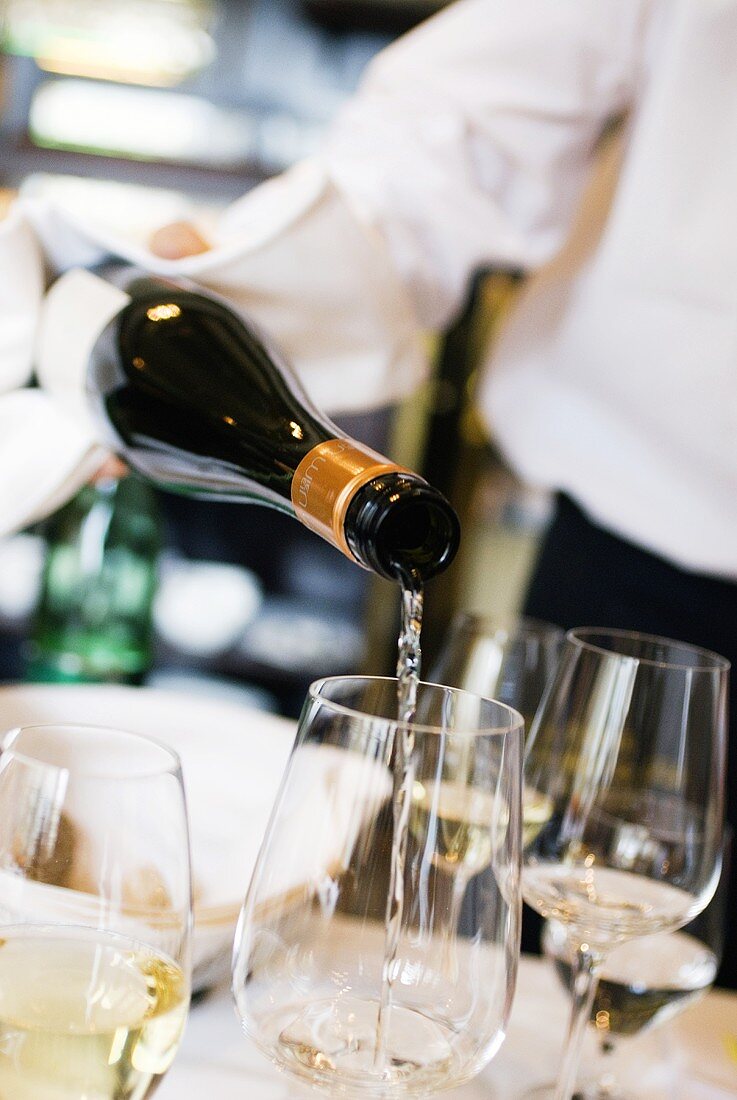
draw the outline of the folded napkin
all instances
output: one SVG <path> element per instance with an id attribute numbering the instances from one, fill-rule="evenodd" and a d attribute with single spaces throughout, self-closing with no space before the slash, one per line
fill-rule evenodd
<path id="1" fill-rule="evenodd" d="M 0 368 L 0 390 L 6 391 L 29 382 L 36 326 L 43 292 L 43 257 L 34 233 L 22 211 L 16 205 L 0 225 L 0 261 L 2 265 L 2 278 L 0 282 L 0 334 L 2 353 Z"/>
<path id="2" fill-rule="evenodd" d="M 157 274 L 186 277 L 221 294 L 279 342 L 316 404 L 330 412 L 345 412 L 384 405 L 410 392 L 426 373 L 426 356 L 415 316 L 381 239 L 355 215 L 318 162 L 307 162 L 250 192 L 223 214 L 211 251 L 175 261 L 156 258 L 142 243 L 124 239 L 115 229 L 113 210 L 108 224 L 86 222 L 77 211 L 41 199 L 20 198 L 0 227 L 0 536 L 47 514 L 74 492 L 104 458 L 98 427 L 89 419 L 82 396 L 84 353 L 72 316 L 47 313 L 43 307 L 44 285 L 71 267 L 87 268 L 113 256 Z M 17 392 L 30 381 L 35 368 L 42 390 Z"/>
<path id="3" fill-rule="evenodd" d="M 77 491 L 99 466 L 105 455 L 87 429 L 56 404 L 49 395 L 38 389 L 21 389 L 0 395 L 0 534 L 6 534 L 34 522 L 59 507 Z"/>

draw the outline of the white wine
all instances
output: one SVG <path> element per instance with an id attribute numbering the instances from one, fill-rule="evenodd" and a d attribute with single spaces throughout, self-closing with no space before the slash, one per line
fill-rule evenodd
<path id="1" fill-rule="evenodd" d="M 0 1097 L 18 1100 L 142 1100 L 150 1094 L 174 1058 L 185 1023 L 189 1000 L 189 985 L 181 968 L 168 957 L 120 936 L 84 929 L 16 927 L 4 930 L 0 943 Z"/>
<path id="2" fill-rule="evenodd" d="M 685 932 L 673 932 L 631 941 L 614 948 L 603 967 L 590 1017 L 600 1035 L 632 1036 L 657 1023 L 666 1020 L 693 1002 L 713 984 L 717 970 L 717 958 L 713 951 L 699 939 Z M 560 926 L 547 926 L 543 940 L 544 952 L 553 959 L 557 974 L 566 988 L 570 988 L 571 974 L 570 958 L 564 933 Z"/>
<path id="3" fill-rule="evenodd" d="M 435 1019 L 418 1009 L 391 1003 L 391 1028 L 383 1036 L 386 1046 L 377 1052 L 376 1037 L 381 1032 L 378 1018 L 379 1006 L 374 1000 L 346 991 L 344 996 L 333 1000 L 317 1001 L 275 1012 L 267 1023 L 283 1063 L 314 1086 L 316 1079 L 333 1095 L 343 1095 L 376 1094 L 365 1089 L 369 1081 L 381 1086 L 380 1095 L 423 1096 L 445 1086 L 457 1071 L 456 1037 L 447 1020 Z"/>
<path id="4" fill-rule="evenodd" d="M 610 946 L 629 938 L 644 936 L 679 927 L 691 917 L 694 897 L 685 890 L 638 874 L 611 868 L 550 862 L 530 865 L 523 868 L 522 889 L 524 899 L 545 918 L 553 919 L 581 930 L 588 937 L 593 935 L 601 946 Z"/>
<path id="5" fill-rule="evenodd" d="M 525 785 L 523 788 L 522 805 L 523 827 L 522 838 L 523 849 L 528 847 L 538 836 L 553 814 L 553 801 L 548 797 Z"/>
<path id="6" fill-rule="evenodd" d="M 410 829 L 417 838 L 425 842 L 432 838 L 434 847 L 430 857 L 433 864 L 441 870 L 469 878 L 483 871 L 491 861 L 494 843 L 493 826 L 496 816 L 496 799 L 492 793 L 459 781 L 425 782 L 415 781 L 410 819 Z"/>
<path id="7" fill-rule="evenodd" d="M 441 870 L 470 877 L 482 872 L 491 862 L 494 846 L 502 841 L 508 815 L 492 792 L 457 781 L 415 781 L 410 828 L 415 836 L 424 840 L 429 834 L 428 822 L 431 818 L 436 846 L 430 860 Z M 544 796 L 525 787 L 522 806 L 523 828 L 523 846 L 527 846 L 534 840 L 552 815 L 552 801 Z"/>

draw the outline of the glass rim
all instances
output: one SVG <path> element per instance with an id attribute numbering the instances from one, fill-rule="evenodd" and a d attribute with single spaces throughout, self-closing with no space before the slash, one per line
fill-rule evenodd
<path id="1" fill-rule="evenodd" d="M 373 714 L 330 698 L 320 693 L 322 688 L 331 684 L 355 682 L 362 684 L 398 684 L 397 677 L 361 675 L 335 675 L 321 678 L 311 683 L 308 689 L 308 698 L 329 708 L 336 713 L 362 720 L 379 721 L 394 729 L 403 728 L 426 734 L 473 738 L 488 736 L 506 736 L 515 732 L 524 733 L 524 718 L 516 709 L 500 701 L 462 689 L 429 681 L 418 681 L 418 691 L 428 688 L 490 704 L 507 714 L 511 720 L 509 726 L 492 725 L 471 729 L 453 729 L 446 726 L 421 722 L 408 722 L 378 714 Z"/>
<path id="2" fill-rule="evenodd" d="M 156 738 L 138 732 L 96 723 L 38 722 L 12 727 L 0 735 L 0 760 L 8 755 L 25 766 L 47 769 L 51 771 L 71 773 L 84 778 L 126 782 L 133 780 L 152 779 L 166 775 L 182 776 L 182 767 L 180 755 L 168 745 Z M 113 770 L 106 771 L 98 768 L 70 767 L 52 762 L 41 755 L 34 755 L 26 750 L 13 748 L 20 734 L 30 732 L 46 732 L 56 731 L 68 734 L 73 731 L 88 732 L 95 731 L 102 734 L 113 734 L 126 740 L 136 740 L 163 753 L 169 762 L 161 762 L 160 766 L 151 766 L 122 774 Z"/>
<path id="3" fill-rule="evenodd" d="M 624 657 L 650 667 L 692 672 L 728 672 L 731 668 L 731 662 L 715 651 L 693 644 L 664 636 L 641 631 L 618 628 L 596 627 L 575 627 L 565 632 L 565 640 L 583 649 L 607 656 Z M 703 659 L 701 663 L 689 664 L 677 660 L 671 661 L 623 653 L 590 641 L 589 637 L 603 638 L 607 636 L 613 639 L 628 638 L 641 642 L 664 646 L 669 646 Z"/>

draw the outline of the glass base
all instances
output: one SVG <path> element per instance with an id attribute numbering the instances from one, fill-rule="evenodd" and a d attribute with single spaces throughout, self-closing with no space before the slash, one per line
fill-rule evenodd
<path id="1" fill-rule="evenodd" d="M 654 1029 L 620 1042 L 603 1044 L 590 1028 L 585 1044 L 573 1100 L 681 1100 L 676 1057 L 667 1036 Z M 555 1100 L 555 1080 L 524 1093 L 520 1100 Z"/>
<path id="2" fill-rule="evenodd" d="M 421 1095 L 446 1086 L 458 1070 L 452 1044 L 455 1037 L 451 1029 L 417 1011 L 393 1005 L 383 1056 L 377 1056 L 377 1033 L 378 1003 L 372 1000 L 346 996 L 337 1003 L 333 1000 L 318 1001 L 283 1011 L 270 1023 L 277 1033 L 274 1054 L 283 1068 L 315 1085 L 355 1095 Z"/>

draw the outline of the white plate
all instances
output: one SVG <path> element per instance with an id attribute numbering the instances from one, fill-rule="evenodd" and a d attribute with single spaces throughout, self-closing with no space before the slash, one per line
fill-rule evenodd
<path id="1" fill-rule="evenodd" d="M 21 685 L 0 688 L 0 735 L 16 726 L 60 722 L 110 726 L 154 737 L 171 746 L 181 757 L 189 811 L 195 891 L 194 988 L 199 990 L 223 975 L 228 963 L 235 924 L 295 735 L 295 722 L 241 705 L 180 692 L 101 685 Z"/>

